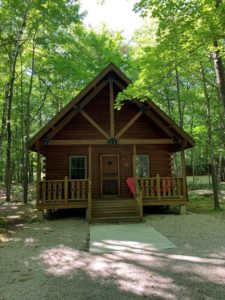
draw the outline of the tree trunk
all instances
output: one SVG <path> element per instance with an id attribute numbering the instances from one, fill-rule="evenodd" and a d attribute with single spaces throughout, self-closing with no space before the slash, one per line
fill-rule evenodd
<path id="1" fill-rule="evenodd" d="M 216 77 L 216 80 L 219 91 L 221 101 L 225 112 L 225 78 L 224 69 L 223 65 L 222 58 L 220 55 L 220 51 L 218 49 L 218 43 L 216 40 L 214 43 L 214 47 L 215 49 L 212 54 L 214 65 Z"/>
<path id="2" fill-rule="evenodd" d="M 183 127 L 183 115 L 181 105 L 180 89 L 180 78 L 177 65 L 176 65 L 175 69 L 176 75 L 176 81 L 177 97 L 178 108 L 179 118 L 179 124 L 182 129 Z"/>
<path id="3" fill-rule="evenodd" d="M 23 62 L 22 51 L 22 47 L 20 50 L 20 97 L 21 109 L 21 113 L 20 117 L 21 121 L 20 125 L 21 127 L 21 162 L 22 168 L 21 173 L 21 184 L 23 184 L 24 171 L 24 167 L 25 161 L 24 163 L 25 143 L 24 138 L 25 134 L 24 125 L 24 118 L 25 120 L 24 114 L 25 116 L 24 109 L 24 96 L 23 79 Z"/>
<path id="4" fill-rule="evenodd" d="M 12 104 L 14 89 L 15 73 L 16 69 L 16 65 L 17 59 L 21 45 L 20 41 L 22 38 L 23 32 L 26 25 L 27 11 L 26 11 L 23 16 L 20 28 L 19 27 L 18 32 L 16 40 L 10 59 L 10 70 L 9 79 L 8 83 L 9 87 L 8 91 L 5 96 L 5 100 L 6 100 L 8 104 L 7 107 L 7 136 L 6 157 L 6 174 L 5 178 L 6 194 L 6 201 L 9 202 L 10 200 L 11 185 L 12 173 L 11 149 L 12 147 L 12 139 L 11 118 Z"/>
<path id="5" fill-rule="evenodd" d="M 31 68 L 31 72 L 29 88 L 26 105 L 26 116 L 25 121 L 26 119 L 25 126 L 25 140 L 26 140 L 24 152 L 24 161 L 23 180 L 23 195 L 24 203 L 27 204 L 28 198 L 28 192 L 29 172 L 29 162 L 30 164 L 29 157 L 29 153 L 28 144 L 30 137 L 30 120 L 31 116 L 30 111 L 30 103 L 33 85 L 34 68 L 35 64 L 35 47 L 36 45 L 34 40 L 33 39 L 32 57 Z"/>
<path id="6" fill-rule="evenodd" d="M 33 182 L 34 180 L 34 174 L 33 165 L 34 163 L 33 156 L 31 156 L 29 166 L 29 182 Z"/>
<path id="7" fill-rule="evenodd" d="M 213 44 L 214 48 L 214 50 L 212 54 L 214 65 L 216 77 L 216 81 L 218 88 L 223 107 L 225 113 L 225 77 L 223 64 L 221 54 L 220 56 L 220 51 L 218 47 L 218 40 L 215 40 Z M 220 6 L 222 2 L 222 0 L 215 0 L 215 6 L 217 10 Z"/>
<path id="8" fill-rule="evenodd" d="M 205 77 L 204 67 L 203 67 L 202 63 L 200 63 L 201 69 L 202 78 L 204 93 L 206 99 L 207 113 L 207 121 L 208 137 L 209 157 L 210 170 L 212 178 L 213 195 L 214 203 L 214 209 L 220 209 L 219 198 L 219 187 L 218 180 L 216 172 L 216 163 L 214 153 L 214 148 L 212 136 L 212 129 L 211 116 L 211 112 L 210 97 L 208 93 Z"/>
<path id="9" fill-rule="evenodd" d="M 4 101 L 3 105 L 2 120 L 1 126 L 0 139 L 0 182 L 4 181 L 3 180 L 3 172 L 2 174 L 3 166 L 3 144 L 6 137 L 7 118 L 8 105 L 8 101 L 7 96 L 9 92 L 9 82 L 7 82 L 5 86 Z"/>

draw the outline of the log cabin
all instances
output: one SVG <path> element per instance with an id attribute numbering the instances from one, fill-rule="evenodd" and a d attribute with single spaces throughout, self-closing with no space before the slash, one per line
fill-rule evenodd
<path id="1" fill-rule="evenodd" d="M 128 99 L 119 111 L 114 108 L 115 100 L 119 92 L 123 91 L 132 81 L 116 66 L 110 63 L 96 78 L 62 109 L 59 113 L 30 140 L 29 149 L 37 153 L 37 207 L 39 211 L 50 210 L 80 208 L 86 209 L 88 221 L 140 221 L 143 216 L 143 206 L 174 205 L 184 208 L 187 202 L 187 194 L 184 150 L 194 146 L 194 140 L 186 133 L 152 101 L 142 103 L 137 99 Z M 174 152 L 181 152 L 181 170 L 179 178 L 172 173 L 172 159 Z"/>

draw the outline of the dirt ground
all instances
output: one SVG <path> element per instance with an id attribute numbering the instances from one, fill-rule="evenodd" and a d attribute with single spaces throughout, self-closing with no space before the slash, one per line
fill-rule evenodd
<path id="1" fill-rule="evenodd" d="M 174 299 L 184 300 L 191 299 L 225 299 L 225 220 L 223 214 L 199 214 L 189 213 L 183 216 L 172 214 L 155 214 L 145 216 L 145 225 L 149 224 L 175 244 L 177 248 L 173 249 L 150 251 L 145 249 L 131 248 L 126 253 L 122 252 L 102 255 L 92 255 L 88 252 L 89 226 L 83 217 L 74 216 L 73 213 L 61 215 L 49 220 L 39 221 L 35 220 L 36 213 L 32 206 L 25 207 L 17 204 L 0 205 L 0 300 L 22 300 L 93 299 Z"/>

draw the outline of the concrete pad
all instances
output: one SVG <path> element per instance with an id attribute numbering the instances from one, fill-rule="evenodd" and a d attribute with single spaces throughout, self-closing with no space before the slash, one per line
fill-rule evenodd
<path id="1" fill-rule="evenodd" d="M 112 253 L 116 251 L 130 252 L 139 253 L 150 250 L 158 250 L 163 249 L 176 248 L 176 246 L 151 226 L 148 224 L 141 223 L 143 224 L 134 224 L 112 225 L 90 225 L 90 242 L 89 251 L 94 254 L 99 254 Z"/>

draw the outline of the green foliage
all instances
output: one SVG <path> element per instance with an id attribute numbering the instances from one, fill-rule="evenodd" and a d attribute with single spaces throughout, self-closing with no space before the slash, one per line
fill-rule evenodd
<path id="1" fill-rule="evenodd" d="M 12 116 L 10 121 L 12 129 L 13 142 L 12 147 L 12 158 L 13 180 L 17 182 L 23 182 L 27 143 L 31 136 L 50 120 L 67 103 L 101 71 L 109 62 L 113 62 L 125 70 L 128 64 L 127 51 L 127 46 L 120 33 L 109 31 L 104 25 L 98 33 L 91 29 L 86 29 L 82 23 L 83 15 L 80 14 L 78 2 L 62 0 L 51 1 L 45 0 L 34 0 L 16 1 L 3 1 L 0 5 L 0 73 L 1 77 L 0 86 L 0 137 L 2 130 L 2 115 L 6 115 L 4 111 L 4 98 L 6 87 L 10 77 L 12 66 L 11 60 L 17 46 L 19 51 L 16 61 L 16 77 L 13 85 L 14 91 L 12 106 Z M 0 174 L 0 181 L 4 181 L 7 136 L 3 136 L 3 156 Z M 29 154 L 30 166 L 33 166 L 33 155 Z M 23 33 L 21 29 L 21 24 L 23 24 Z M 18 38 L 20 32 L 23 36 Z M 32 168 L 28 171 L 32 174 Z M 14 192 L 19 195 L 20 191 Z"/>
<path id="2" fill-rule="evenodd" d="M 221 202 L 221 208 L 222 209 L 218 210 L 213 209 L 213 200 L 212 195 L 202 195 L 196 192 L 197 193 L 193 193 L 189 194 L 188 211 L 193 213 L 197 213 L 208 214 L 208 213 L 219 214 L 224 217 L 225 213 L 225 201 Z"/>
<path id="3" fill-rule="evenodd" d="M 10 78 L 12 67 L 12 59 L 17 46 L 19 51 L 16 63 L 11 123 L 13 140 L 12 151 L 12 158 L 13 180 L 23 182 L 25 159 L 25 151 L 29 138 L 44 125 L 109 63 L 113 62 L 126 72 L 133 82 L 124 93 L 119 95 L 116 106 L 119 110 L 126 99 L 139 98 L 142 102 L 151 99 L 156 103 L 188 132 L 193 136 L 196 142 L 196 148 L 187 151 L 188 165 L 194 166 L 197 172 L 197 166 L 207 166 L 210 160 L 208 145 L 208 110 L 205 97 L 201 67 L 203 67 L 206 75 L 206 86 L 210 100 L 213 132 L 212 141 L 217 162 L 225 161 L 225 122 L 215 78 L 215 72 L 211 56 L 212 51 L 219 51 L 223 59 L 224 53 L 225 5 L 224 1 L 198 0 L 187 1 L 183 0 L 140 0 L 135 7 L 136 12 L 146 15 L 146 22 L 142 29 L 136 32 L 130 45 L 125 42 L 119 32 L 110 32 L 104 24 L 97 33 L 93 28 L 85 28 L 82 23 L 83 17 L 79 11 L 79 5 L 77 1 L 58 0 L 54 1 L 44 0 L 28 0 L 22 1 L 0 1 L 0 117 L 0 136 L 2 131 L 5 92 Z M 1 165 L 0 180 L 4 181 L 7 136 L 3 136 L 3 164 Z M 29 158 L 31 175 L 34 158 L 32 153 Z M 20 38 L 22 22 L 25 18 L 24 29 Z M 20 191 L 15 192 L 19 195 Z"/>
<path id="4" fill-rule="evenodd" d="M 133 48 L 130 53 L 138 72 L 133 73 L 134 82 L 118 97 L 116 106 L 119 110 L 125 100 L 132 98 L 138 98 L 144 101 L 151 99 L 155 102 L 191 135 L 196 140 L 196 147 L 186 152 L 189 164 L 207 165 L 210 160 L 208 148 L 208 114 L 201 71 L 201 64 L 205 70 L 207 91 L 210 98 L 213 136 L 212 141 L 216 157 L 221 157 L 224 161 L 225 119 L 221 101 L 218 97 L 218 90 L 215 78 L 215 71 L 210 52 L 219 50 L 222 58 L 224 51 L 224 32 L 225 26 L 224 17 L 225 5 L 224 1 L 194 0 L 190 1 L 178 0 L 174 1 L 166 0 L 140 0 L 135 6 L 135 11 L 145 16 L 147 20 L 144 28 L 135 34 L 133 42 Z M 218 46 L 215 50 L 214 41 L 218 41 Z"/>

